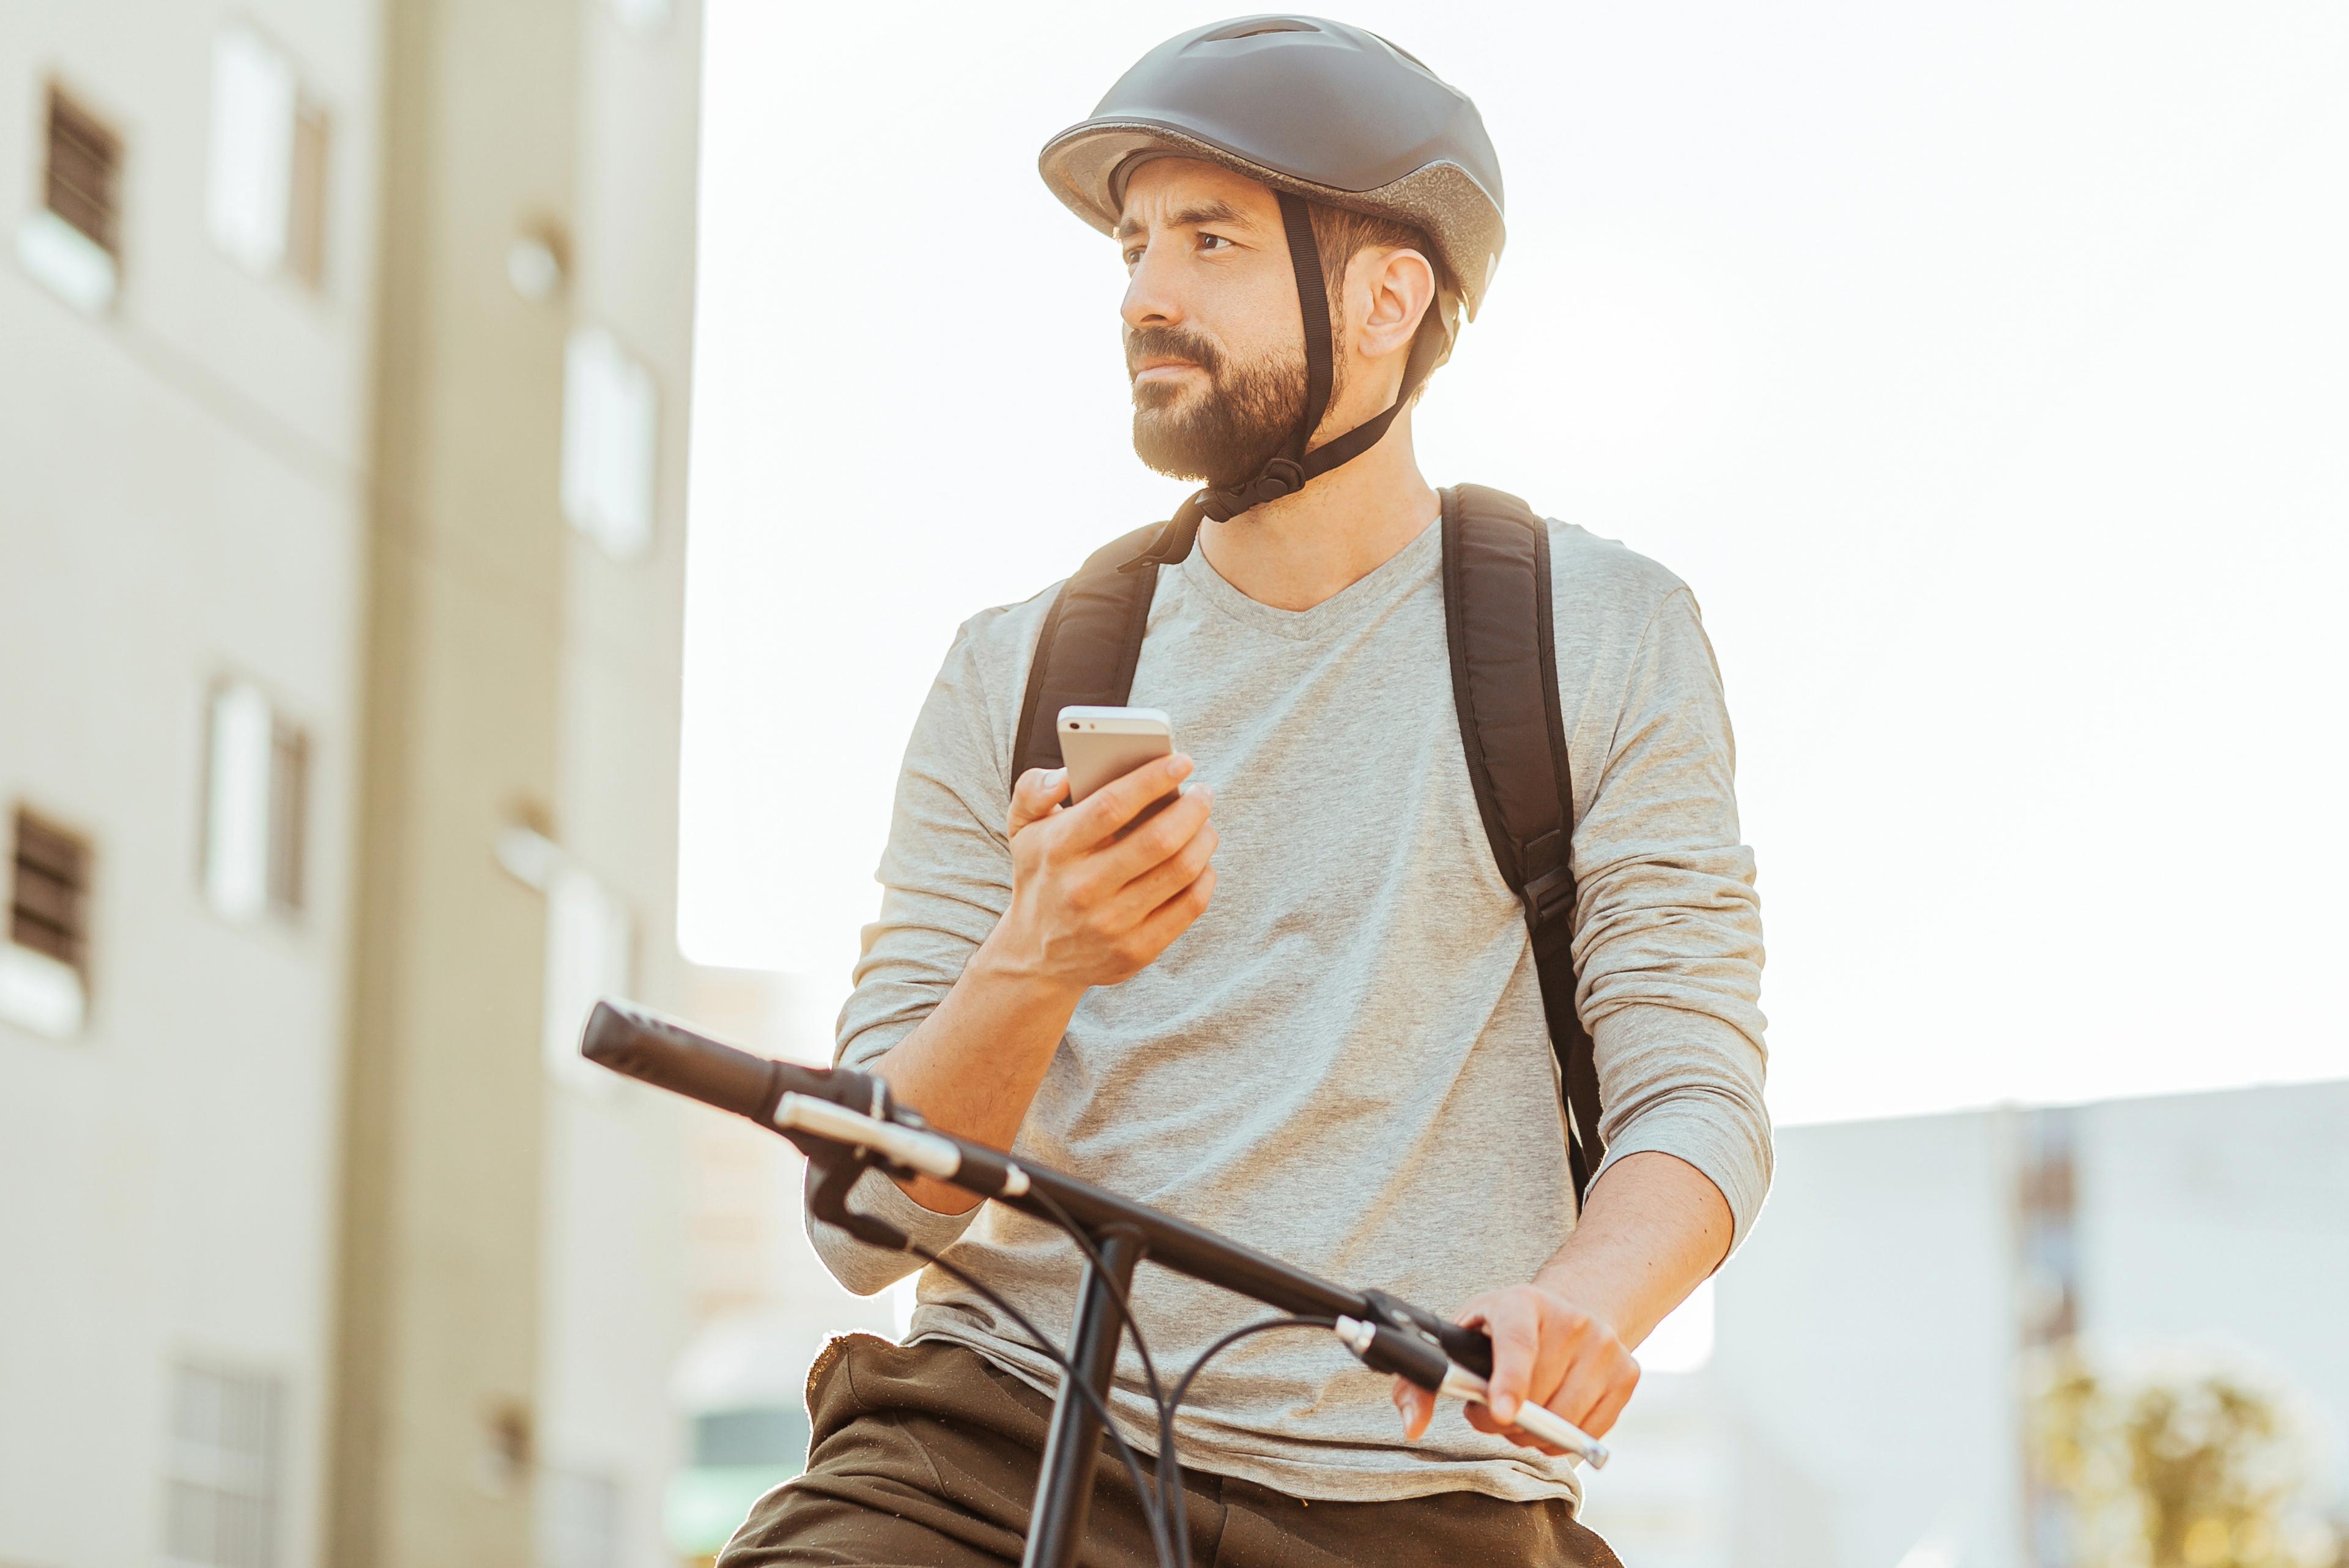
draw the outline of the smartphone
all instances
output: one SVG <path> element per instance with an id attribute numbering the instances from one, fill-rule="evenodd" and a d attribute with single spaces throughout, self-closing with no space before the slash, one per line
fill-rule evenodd
<path id="1" fill-rule="evenodd" d="M 1070 777 L 1071 805 L 1141 765 L 1173 753 L 1172 722 L 1164 711 L 1143 707 L 1069 706 L 1059 711 L 1058 721 L 1061 751 Z M 1164 803 L 1164 799 L 1148 809 L 1154 811 Z"/>

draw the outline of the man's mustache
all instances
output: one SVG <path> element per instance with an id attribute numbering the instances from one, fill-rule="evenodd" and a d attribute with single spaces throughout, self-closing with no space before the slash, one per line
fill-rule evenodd
<path id="1" fill-rule="evenodd" d="M 1156 327 L 1127 329 L 1124 335 L 1125 357 L 1130 379 L 1138 373 L 1143 360 L 1152 358 L 1173 358 L 1187 360 L 1199 366 L 1212 379 L 1220 378 L 1224 358 L 1217 346 L 1202 335 L 1174 327 Z"/>

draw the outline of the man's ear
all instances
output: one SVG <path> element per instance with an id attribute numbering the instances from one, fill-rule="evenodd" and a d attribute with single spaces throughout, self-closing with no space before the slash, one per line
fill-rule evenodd
<path id="1" fill-rule="evenodd" d="M 1423 318 L 1435 305 L 1436 285 L 1433 266 L 1422 253 L 1409 248 L 1369 246 L 1359 252 L 1348 265 L 1347 296 L 1355 351 L 1366 359 L 1380 360 L 1394 354 L 1408 352 Z"/>

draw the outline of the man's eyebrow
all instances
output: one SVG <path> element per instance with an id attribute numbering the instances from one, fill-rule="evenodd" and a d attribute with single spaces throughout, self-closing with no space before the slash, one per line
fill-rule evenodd
<path id="1" fill-rule="evenodd" d="M 1247 223 L 1247 215 L 1229 202 L 1218 199 L 1200 202 L 1182 209 L 1172 214 L 1167 223 L 1168 227 L 1193 227 L 1214 223 Z M 1120 222 L 1114 236 L 1122 242 L 1133 237 L 1143 232 L 1145 225 L 1137 218 L 1129 215 Z"/>

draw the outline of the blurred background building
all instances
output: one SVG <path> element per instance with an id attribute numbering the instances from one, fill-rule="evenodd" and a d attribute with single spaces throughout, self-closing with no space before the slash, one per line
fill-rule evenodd
<path id="1" fill-rule="evenodd" d="M 702 18 L 697 0 L 19 0 L 0 16 L 0 795 L 9 909 L 0 955 L 0 1563 L 8 1568 L 437 1568 L 455 1564 L 644 1568 L 706 1555 L 805 1447 L 800 1377 L 826 1332 L 893 1327 L 892 1303 L 846 1299 L 807 1251 L 787 1145 L 581 1069 L 571 1046 L 591 998 L 623 992 L 776 1055 L 825 1054 L 829 999 L 777 975 L 693 967 L 675 949 L 678 704 Z M 1790 1128 L 1775 1195 L 1747 1251 L 1674 1329 L 1711 1345 L 1646 1383 L 1591 1493 L 1591 1518 L 1636 1568 L 2066 1568 L 2313 1564 L 2349 1491 L 2349 1084 Z M 2180 1502 L 2168 1553 L 2114 1554 L 2105 1518 L 2116 1456 L 2188 1450 L 2139 1418 L 2160 1396 L 2222 1375 L 2282 1411 L 2305 1482 L 2273 1503 Z"/>
<path id="2" fill-rule="evenodd" d="M 718 1017 L 774 1050 L 800 1023 L 763 978 L 695 975 L 673 945 L 686 419 L 692 317 L 700 17 L 689 2 L 282 0 L 167 6 L 80 2 L 0 8 L 0 801 L 10 853 L 0 1012 L 0 1563 L 39 1568 L 162 1562 L 240 1567 L 533 1562 L 561 1568 L 670 1561 L 666 1494 L 697 1441 L 677 1383 L 698 1333 L 792 1300 L 776 1231 L 792 1179 L 781 1152 L 730 1142 L 684 1108 L 579 1070 L 573 1042 L 589 1000 L 606 991 Z M 688 1392 L 720 1414 L 747 1397 L 722 1366 Z"/>
<path id="3" fill-rule="evenodd" d="M 1591 1480 L 1590 1520 L 1639 1568 L 2075 1568 L 2333 1564 L 2349 1552 L 2349 1334 L 2343 1331 L 2349 1247 L 2349 1082 L 1781 1129 L 1775 1185 L 1761 1224 L 1714 1288 L 1713 1350 L 1699 1367 L 1648 1376 L 1617 1432 L 1617 1461 Z M 2211 1513 L 2228 1466 L 2276 1494 L 2257 1516 L 2161 1553 L 2104 1539 L 2088 1517 L 2113 1502 L 2039 1440 L 2057 1380 L 2075 1357 L 2113 1382 L 2164 1397 L 2215 1380 L 2249 1390 L 2282 1419 L 2275 1442 L 2218 1446 L 2208 1493 L 2177 1499 L 2191 1520 Z M 2198 1435 L 2181 1428 L 2159 1435 L 2183 1457 Z"/>

